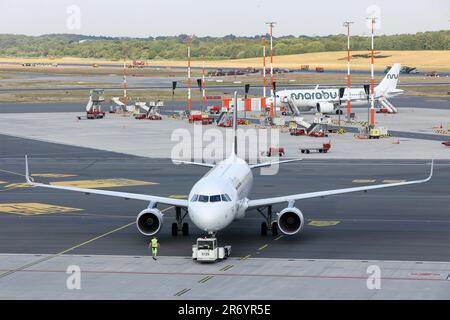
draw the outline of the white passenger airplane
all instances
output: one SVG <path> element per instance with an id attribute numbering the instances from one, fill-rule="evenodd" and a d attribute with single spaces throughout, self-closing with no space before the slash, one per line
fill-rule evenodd
<path id="1" fill-rule="evenodd" d="M 143 235 L 150 236 L 154 235 L 160 231 L 163 223 L 163 213 L 156 207 L 160 204 L 176 207 L 176 223 L 172 223 L 172 234 L 176 236 L 180 230 L 184 235 L 188 235 L 188 224 L 182 222 L 186 215 L 182 215 L 180 211 L 184 210 L 195 225 L 202 230 L 212 235 L 228 226 L 235 220 L 244 218 L 247 210 L 256 209 L 263 215 L 266 221 L 261 224 L 261 235 L 266 235 L 269 229 L 273 235 L 277 235 L 279 230 L 286 235 L 293 235 L 302 230 L 305 220 L 301 211 L 295 207 L 295 201 L 341 194 L 402 186 L 424 183 L 429 181 L 433 174 L 433 161 L 431 165 L 431 171 L 429 177 L 423 180 L 348 188 L 288 195 L 279 197 L 256 199 L 248 199 L 253 179 L 252 169 L 301 160 L 297 159 L 250 165 L 245 161 L 237 156 L 237 112 L 234 113 L 233 130 L 234 134 L 233 149 L 229 157 L 216 165 L 183 161 L 178 161 L 179 163 L 195 165 L 211 168 L 209 172 L 196 183 L 191 190 L 188 199 L 178 199 L 150 195 L 53 185 L 38 183 L 31 180 L 29 173 L 27 156 L 25 156 L 26 166 L 26 182 L 32 186 L 71 191 L 146 201 L 150 203 L 148 207 L 138 214 L 136 221 L 137 228 Z M 286 203 L 287 207 L 276 214 L 276 220 L 272 216 L 272 205 Z M 263 210 L 267 210 L 267 214 L 263 214 Z"/>
<path id="2" fill-rule="evenodd" d="M 340 98 L 339 88 L 325 88 L 321 89 L 318 85 L 315 89 L 287 90 L 277 91 L 275 102 L 277 108 L 284 107 L 289 107 L 289 103 L 300 112 L 305 112 L 314 111 L 326 114 L 337 112 L 340 104 L 346 102 L 349 95 L 353 105 L 367 105 L 367 95 L 364 88 L 351 88 L 350 92 L 346 87 L 342 98 Z M 398 81 L 401 67 L 401 64 L 394 64 L 393 66 L 379 85 L 375 87 L 375 100 L 388 107 L 395 109 L 387 99 L 401 94 L 405 91 L 397 88 Z M 268 106 L 275 100 L 271 97 L 267 99 Z"/>

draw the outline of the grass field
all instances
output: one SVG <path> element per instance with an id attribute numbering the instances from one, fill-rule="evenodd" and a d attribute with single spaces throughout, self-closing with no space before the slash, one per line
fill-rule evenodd
<path id="1" fill-rule="evenodd" d="M 89 96 L 89 89 L 84 90 L 70 91 L 59 90 L 57 91 L 48 91 L 40 90 L 29 92 L 0 92 L 0 103 L 63 103 L 78 102 L 82 105 L 87 103 Z M 137 101 L 148 101 L 160 99 L 169 103 L 172 99 L 172 90 L 128 90 L 129 104 L 132 104 Z M 123 97 L 123 90 L 105 90 L 105 106 L 109 106 L 112 97 Z M 186 101 L 186 92 L 181 90 L 175 93 L 174 101 Z M 198 92 L 193 91 L 192 98 L 195 101 L 201 101 L 201 98 Z M 223 92 L 220 92 L 211 90 L 208 94 L 215 95 L 224 96 Z M 211 105 L 213 102 L 208 101 L 208 105 Z"/>
<path id="2" fill-rule="evenodd" d="M 377 51 L 375 65 L 376 70 L 383 70 L 386 66 L 398 62 L 410 66 L 416 67 L 422 71 L 433 71 L 450 72 L 450 51 Z M 324 52 L 320 53 L 312 53 L 295 55 L 275 56 L 274 61 L 274 66 L 281 68 L 298 68 L 302 65 L 309 65 L 312 67 L 321 66 L 326 69 L 335 70 L 346 70 L 346 52 Z M 102 64 L 119 64 L 123 62 L 115 61 L 75 58 L 70 57 L 53 59 L 43 58 L 16 58 L 0 57 L 0 61 L 7 62 L 21 63 L 25 62 L 44 63 L 62 63 L 83 64 L 92 65 L 93 63 Z M 236 60 L 226 60 L 208 61 L 204 64 L 210 68 L 225 67 L 234 68 L 257 67 L 261 67 L 263 60 L 259 57 L 255 58 Z M 352 59 L 352 68 L 355 70 L 367 70 L 370 65 L 370 57 L 356 57 Z M 147 61 L 147 65 L 152 66 L 186 66 L 186 61 L 155 60 Z M 193 67 L 201 67 L 202 61 L 192 61 Z M 352 52 L 352 55 L 368 55 L 368 51 L 360 52 Z"/>
<path id="3" fill-rule="evenodd" d="M 376 51 L 375 70 L 383 70 L 387 65 L 391 65 L 398 62 L 399 63 L 413 67 L 417 67 L 421 71 L 450 71 L 450 51 Z M 302 65 L 308 65 L 312 68 L 319 66 L 332 70 L 347 70 L 346 52 L 324 52 L 322 53 L 316 53 L 296 55 L 278 56 L 274 58 L 274 65 L 283 68 L 298 68 Z M 251 66 L 260 66 L 261 62 L 260 58 L 246 59 L 240 60 L 216 62 L 225 66 L 238 66 L 242 67 Z M 370 57 L 358 58 L 353 57 L 351 63 L 352 70 L 368 70 L 370 67 Z M 353 52 L 351 56 L 368 55 L 370 52 Z"/>

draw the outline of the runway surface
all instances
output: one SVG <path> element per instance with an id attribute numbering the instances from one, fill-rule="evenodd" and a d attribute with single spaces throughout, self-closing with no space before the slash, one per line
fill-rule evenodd
<path id="1" fill-rule="evenodd" d="M 34 188 L 23 186 L 24 154 L 29 154 L 30 169 L 38 181 L 75 181 L 98 185 L 100 179 L 127 179 L 123 185 L 105 189 L 179 197 L 184 196 L 201 175 L 207 172 L 202 168 L 171 165 L 170 160 L 141 158 L 122 154 L 36 141 L 0 135 L 0 212 L 0 253 L 56 254 L 62 252 L 81 255 L 111 255 L 148 256 L 148 239 L 139 234 L 134 223 L 137 214 L 148 205 L 143 202 Z M 304 214 L 308 222 L 302 233 L 291 237 L 260 237 L 259 231 L 262 218 L 257 211 L 250 211 L 244 220 L 235 222 L 219 235 L 220 243 L 233 245 L 233 257 L 278 258 L 437 261 L 450 261 L 450 189 L 448 185 L 450 174 L 450 161 L 438 161 L 435 168 L 435 175 L 430 183 L 402 188 L 303 201 L 296 204 Z M 300 163 L 284 165 L 276 176 L 255 176 L 254 187 L 250 199 L 330 189 L 399 180 L 422 178 L 428 176 L 429 164 L 425 161 L 366 161 L 358 160 L 320 161 L 306 160 Z M 169 208 L 166 212 L 165 224 L 159 237 L 161 244 L 160 255 L 189 257 L 194 239 L 204 234 L 191 223 L 191 236 L 170 236 L 170 226 L 173 221 L 173 209 Z"/>

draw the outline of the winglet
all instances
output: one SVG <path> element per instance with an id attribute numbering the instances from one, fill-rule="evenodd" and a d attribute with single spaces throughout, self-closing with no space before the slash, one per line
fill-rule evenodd
<path id="1" fill-rule="evenodd" d="M 427 181 L 431 180 L 431 179 L 433 175 L 434 169 L 434 159 L 432 159 L 431 164 L 430 174 L 428 178 L 427 177 Z"/>
<path id="2" fill-rule="evenodd" d="M 28 159 L 26 154 L 25 156 L 25 164 L 26 168 L 25 172 L 26 182 L 29 184 L 33 184 L 33 182 L 30 177 L 29 174 Z"/>

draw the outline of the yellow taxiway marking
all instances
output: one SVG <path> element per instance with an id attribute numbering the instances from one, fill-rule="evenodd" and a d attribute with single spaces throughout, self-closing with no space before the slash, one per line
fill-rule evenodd
<path id="1" fill-rule="evenodd" d="M 383 183 L 389 184 L 396 183 L 401 183 L 406 181 L 404 180 L 383 180 Z"/>
<path id="2" fill-rule="evenodd" d="M 115 229 L 96 237 L 84 242 L 74 246 L 59 253 L 55 256 L 59 256 L 67 253 L 85 245 L 105 237 L 111 234 L 124 229 L 135 224 L 136 222 L 134 221 Z M 162 210 L 161 209 L 161 213 L 163 213 L 175 207 L 173 205 Z"/>
<path id="3" fill-rule="evenodd" d="M 190 288 L 186 288 L 180 291 L 173 295 L 176 296 L 180 296 L 186 293 L 191 290 Z"/>
<path id="4" fill-rule="evenodd" d="M 266 244 L 264 245 L 257 250 L 259 251 L 263 250 L 268 247 L 268 244 Z"/>
<path id="5" fill-rule="evenodd" d="M 26 183 L 19 183 L 9 184 L 4 186 L 5 189 L 10 189 L 27 188 L 34 188 L 35 186 L 30 185 L 25 182 Z"/>
<path id="6" fill-rule="evenodd" d="M 65 254 L 85 245 L 95 241 L 103 238 L 109 235 L 129 227 L 135 224 L 135 220 L 129 223 L 110 231 L 91 239 L 67 249 L 56 254 L 50 255 L 38 260 L 22 266 L 13 270 L 10 270 L 0 274 L 0 279 L 17 272 L 22 271 L 41 263 L 47 261 Z M 164 212 L 175 207 L 171 206 L 160 211 Z"/>
<path id="7" fill-rule="evenodd" d="M 283 239 L 283 235 L 281 235 L 275 239 L 273 240 L 277 241 L 281 239 L 282 237 Z"/>
<path id="8" fill-rule="evenodd" d="M 51 185 L 63 186 L 83 188 L 106 188 L 117 187 L 134 186 L 157 185 L 158 183 L 142 181 L 137 180 L 125 179 L 100 179 L 96 180 L 86 180 L 70 181 L 66 181 L 50 182 Z"/>
<path id="9" fill-rule="evenodd" d="M 53 178 L 61 178 L 72 177 L 77 176 L 73 174 L 69 174 L 53 173 L 35 173 L 30 176 L 36 177 Z"/>
<path id="10" fill-rule="evenodd" d="M 219 270 L 222 271 L 226 271 L 232 268 L 233 268 L 234 265 L 228 265 Z"/>
<path id="11" fill-rule="evenodd" d="M 250 254 L 242 258 L 240 259 L 242 260 L 246 260 L 250 258 L 252 256 Z"/>
<path id="12" fill-rule="evenodd" d="M 2 203 L 0 206 L 0 213 L 6 213 L 24 215 L 33 215 L 50 214 L 70 212 L 82 211 L 82 209 L 76 208 L 66 207 L 41 203 Z"/>
<path id="13" fill-rule="evenodd" d="M 168 197 L 172 198 L 177 199 L 187 199 L 188 197 L 188 195 L 171 195 Z"/>
<path id="14" fill-rule="evenodd" d="M 352 183 L 373 183 L 377 180 L 369 179 L 357 179 L 352 181 L 354 182 Z"/>
<path id="15" fill-rule="evenodd" d="M 317 220 L 313 220 L 308 223 L 309 226 L 322 227 L 328 227 L 337 225 L 341 222 L 339 221 L 333 221 Z"/>
<path id="16" fill-rule="evenodd" d="M 4 181 L 0 181 L 0 184 L 6 184 L 8 182 Z"/>
<path id="17" fill-rule="evenodd" d="M 210 275 L 208 276 L 207 276 L 198 281 L 198 283 L 204 283 L 212 279 L 214 276 Z"/>

